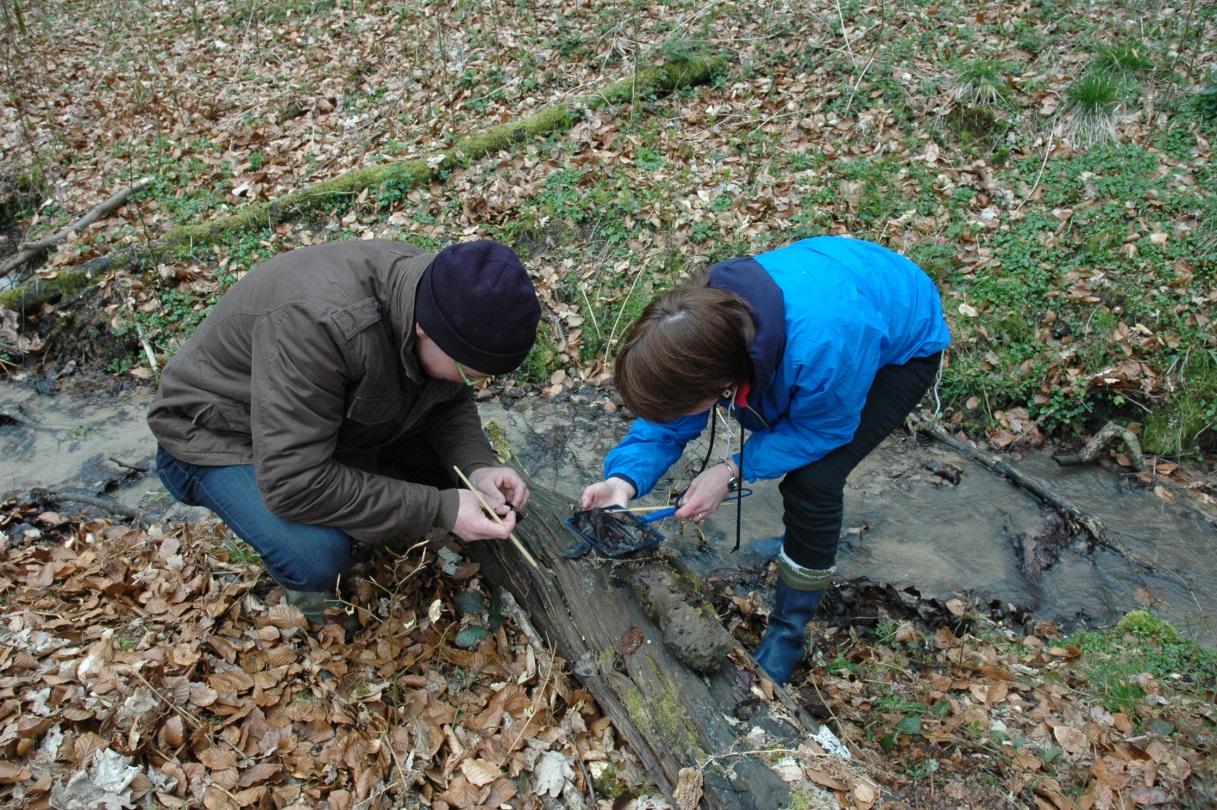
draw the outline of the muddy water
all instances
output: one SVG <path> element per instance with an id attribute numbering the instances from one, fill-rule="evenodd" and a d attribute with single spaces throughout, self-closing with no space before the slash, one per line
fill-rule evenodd
<path id="1" fill-rule="evenodd" d="M 924 438 L 916 441 L 904 434 L 891 437 L 856 470 L 847 487 L 844 531 L 838 560 L 840 578 L 863 577 L 917 588 L 923 595 L 944 598 L 967 590 L 984 600 L 1009 603 L 1070 626 L 1109 624 L 1129 610 L 1149 606 L 1210 648 L 1217 646 L 1217 507 L 1203 505 L 1182 492 L 1173 503 L 1119 475 L 1097 466 L 1060 468 L 1045 450 L 1015 462 L 1020 470 L 1048 481 L 1052 490 L 1102 520 L 1110 542 L 1161 571 L 1155 572 L 1105 548 L 1090 549 L 1086 534 L 1072 536 L 1057 515 L 1034 497 L 976 463 Z M 509 410 L 484 405 L 483 416 L 504 424 L 519 462 L 538 481 L 575 499 L 583 483 L 598 479 L 604 453 L 629 425 L 619 414 L 604 414 L 602 396 L 579 406 L 524 402 Z M 782 533 L 782 507 L 776 482 L 760 482 L 743 504 L 743 552 L 731 554 L 735 536 L 735 506 L 724 506 L 706 522 L 702 532 L 670 521 L 658 524 L 672 546 L 707 573 L 724 568 L 764 564 L 746 549 L 748 540 Z M 660 502 L 664 491 L 683 489 L 705 455 L 705 444 L 693 445 L 646 502 Z M 959 470 L 957 484 L 931 471 Z"/>
<path id="2" fill-rule="evenodd" d="M 1102 520 L 1113 543 L 1160 570 L 1150 570 L 1104 548 L 1090 550 L 1084 536 L 1071 538 L 1054 513 L 1025 492 L 948 449 L 903 435 L 890 438 L 857 469 L 847 486 L 845 528 L 839 558 L 840 578 L 864 577 L 917 588 L 923 595 L 944 598 L 963 591 L 1030 609 L 1038 616 L 1072 624 L 1108 624 L 1131 608 L 1149 606 L 1210 647 L 1217 646 L 1217 509 L 1181 492 L 1172 501 L 1098 466 L 1060 468 L 1043 452 L 1015 462 L 1019 469 L 1049 482 L 1052 489 Z M 142 418 L 152 391 L 141 389 L 123 394 L 40 394 L 27 386 L 0 385 L 0 494 L 41 486 L 94 494 L 104 491 L 121 502 L 167 518 L 196 517 L 203 511 L 174 506 L 153 475 L 133 475 L 126 465 L 150 469 L 156 446 Z M 529 399 L 483 402 L 483 419 L 502 425 L 516 461 L 537 483 L 575 499 L 584 484 L 599 478 L 602 456 L 629 425 L 619 414 L 605 412 L 603 394 L 557 402 Z M 754 553 L 731 554 L 735 531 L 735 508 L 727 505 L 707 521 L 701 532 L 670 520 L 659 525 L 671 547 L 705 571 L 764 564 Z M 744 502 L 743 540 L 781 533 L 781 503 L 775 482 L 761 482 Z M 684 488 L 706 449 L 695 445 L 660 484 L 659 491 Z"/>

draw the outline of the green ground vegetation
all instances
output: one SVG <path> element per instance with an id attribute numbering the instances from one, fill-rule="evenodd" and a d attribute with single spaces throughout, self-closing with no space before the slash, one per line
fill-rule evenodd
<path id="1" fill-rule="evenodd" d="M 166 125 L 134 127 L 110 146 L 73 152 L 71 169 L 156 179 L 141 199 L 145 223 L 108 230 L 69 248 L 83 258 L 170 232 L 183 236 L 175 256 L 138 268 L 140 296 L 165 302 L 138 315 L 155 348 L 168 355 L 226 285 L 266 254 L 322 239 L 391 236 L 434 248 L 476 233 L 508 241 L 534 270 L 547 312 L 536 347 L 517 380 L 603 379 L 619 338 L 650 297 L 715 259 L 773 248 L 799 237 L 830 233 L 875 240 L 911 256 L 939 282 L 955 339 L 940 392 L 947 417 L 973 430 L 999 425 L 1002 411 L 1022 407 L 1047 431 L 1076 436 L 1113 418 L 1136 425 L 1151 452 L 1183 457 L 1217 445 L 1217 348 L 1210 319 L 1217 303 L 1217 185 L 1210 145 L 1217 133 L 1213 8 L 1200 4 L 1173 15 L 1128 0 L 1098 8 L 1072 2 L 848 4 L 825 15 L 806 9 L 635 3 L 621 13 L 587 8 L 559 16 L 521 4 L 454 4 L 443 20 L 418 9 L 369 3 L 270 0 L 232 5 L 206 37 L 229 43 L 256 19 L 255 41 L 283 38 L 283 67 L 247 64 L 229 74 L 226 130 L 198 118 L 187 134 Z M 709 85 L 661 96 L 620 85 L 595 105 L 586 93 L 672 57 L 721 54 L 731 65 Z M 195 78 L 173 89 L 155 72 L 158 56 L 111 47 L 105 58 L 122 60 L 150 98 L 125 98 L 133 116 L 179 112 L 212 97 L 214 78 Z M 415 167 L 426 175 L 307 199 L 295 219 L 281 221 L 268 200 L 337 182 L 349 170 L 376 171 L 390 165 Z M 191 18 L 128 10 L 135 24 L 177 42 L 195 36 Z M 482 143 L 478 135 L 547 109 L 560 111 L 564 123 Z M 324 73 L 312 68 L 334 30 L 356 42 Z M 389 41 L 418 68 L 404 77 L 385 60 Z M 521 45 L 508 53 L 499 33 L 518 33 Z M 457 156 L 437 166 L 426 161 L 440 153 Z"/>

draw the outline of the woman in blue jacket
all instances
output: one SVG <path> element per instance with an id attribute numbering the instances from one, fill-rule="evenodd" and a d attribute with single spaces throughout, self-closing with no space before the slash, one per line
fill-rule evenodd
<path id="1" fill-rule="evenodd" d="M 765 254 L 721 262 L 696 281 L 657 296 L 632 326 L 615 361 L 615 382 L 627 406 L 638 416 L 625 438 L 605 457 L 605 480 L 587 487 L 581 496 L 584 509 L 620 505 L 649 492 L 719 406 L 751 432 L 737 452 L 697 475 L 683 496 L 676 518 L 700 520 L 719 506 L 738 480 L 781 479 L 785 530 L 777 560 L 779 576 L 775 605 L 755 659 L 776 682 L 785 683 L 804 654 L 805 631 L 834 572 L 846 478 L 858 463 L 906 418 L 933 382 L 950 337 L 935 283 L 914 263 L 878 245 L 847 238 L 819 236 Z"/>

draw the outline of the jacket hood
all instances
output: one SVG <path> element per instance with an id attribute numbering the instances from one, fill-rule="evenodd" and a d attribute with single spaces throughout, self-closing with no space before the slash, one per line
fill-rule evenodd
<path id="1" fill-rule="evenodd" d="M 749 401 L 758 402 L 771 385 L 786 345 L 785 302 L 783 292 L 766 270 L 752 256 L 725 260 L 712 266 L 707 286 L 728 291 L 741 297 L 751 308 L 756 328 L 755 338 L 748 348 L 749 357 L 753 365 L 753 378 L 749 395 Z"/>

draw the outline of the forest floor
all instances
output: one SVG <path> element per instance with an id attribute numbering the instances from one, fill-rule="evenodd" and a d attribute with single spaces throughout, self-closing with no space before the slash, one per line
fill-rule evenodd
<path id="1" fill-rule="evenodd" d="M 826 233 L 872 239 L 911 256 L 940 283 L 954 339 L 937 404 L 944 425 L 1014 454 L 1052 439 L 1075 444 L 1112 418 L 1131 427 L 1152 459 L 1145 486 L 1178 486 L 1210 498 L 1217 417 L 1217 179 L 1211 145 L 1217 130 L 1217 12 L 1211 4 L 1059 1 L 775 4 L 679 2 L 624 5 L 436 0 L 411 4 L 330 0 L 62 3 L 3 3 L 4 100 L 0 101 L 0 261 L 144 177 L 151 182 L 125 205 L 62 241 L 36 270 L 47 286 L 100 257 L 151 246 L 173 226 L 199 224 L 362 167 L 436 158 L 436 173 L 421 185 L 387 180 L 301 216 L 221 234 L 98 273 L 71 295 L 0 310 L 0 365 L 12 383 L 54 393 L 76 375 L 107 375 L 115 388 L 146 386 L 222 291 L 261 259 L 294 247 L 339 238 L 392 237 L 431 247 L 482 236 L 513 244 L 534 274 L 545 310 L 542 337 L 524 368 L 495 389 L 554 399 L 592 386 L 605 397 L 614 342 L 649 298 L 708 262 Z M 213 807 L 530 806 L 662 806 L 646 795 L 647 777 L 561 660 L 537 648 L 458 552 L 431 546 L 378 554 L 359 569 L 351 602 L 363 628 L 349 645 L 333 632 L 307 633 L 249 553 L 221 528 L 181 516 L 144 528 L 42 502 L 27 490 L 4 501 L 5 552 L 0 568 L 0 798 L 16 806 L 95 806 L 108 790 L 121 802 Z M 818 647 L 795 689 L 855 753 L 850 769 L 817 768 L 775 751 L 774 767 L 833 792 L 843 807 L 1211 807 L 1217 665 L 1189 634 L 1139 610 L 1112 627 L 1072 629 L 996 615 L 981 601 L 923 599 L 891 586 L 851 583 L 840 588 L 815 628 Z M 589 93 L 651 65 L 698 54 L 723 55 L 727 64 L 709 84 L 573 112 L 568 127 L 467 160 L 437 159 L 459 139 Z M 722 593 L 723 621 L 750 640 L 765 612 L 763 579 L 753 593 Z M 1115 476 L 1132 463 L 1118 445 L 1103 456 Z M 0 287 L 30 283 L 18 269 Z M 19 416 L 0 410 L 0 431 Z"/>

